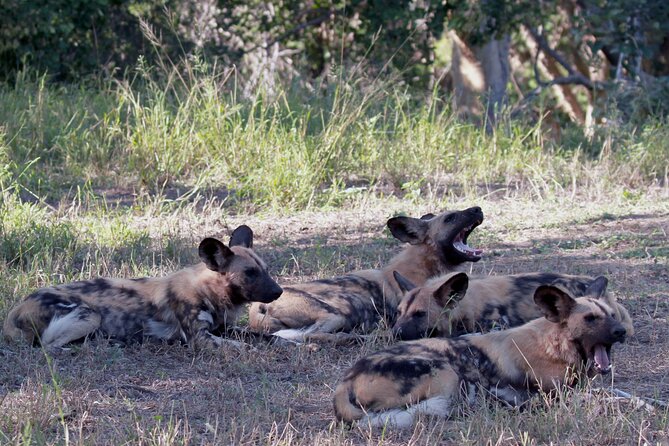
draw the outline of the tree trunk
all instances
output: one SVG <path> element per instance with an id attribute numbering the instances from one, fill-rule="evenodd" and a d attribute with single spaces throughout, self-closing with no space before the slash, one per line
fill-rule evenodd
<path id="1" fill-rule="evenodd" d="M 498 116 L 507 103 L 507 97 L 506 88 L 508 84 L 510 72 L 509 61 L 510 35 L 506 35 L 499 39 L 489 41 L 482 46 L 474 48 L 474 52 L 481 64 L 483 70 L 486 87 L 484 98 L 486 105 L 486 129 L 491 132 L 496 125 Z"/>
<path id="2" fill-rule="evenodd" d="M 493 130 L 497 122 L 498 115 L 507 102 L 506 88 L 510 77 L 509 59 L 510 37 L 506 35 L 499 39 L 491 40 L 480 46 L 470 47 L 453 30 L 449 34 L 453 42 L 453 51 L 452 62 L 454 94 L 453 98 L 455 107 L 458 113 L 469 116 L 476 115 L 480 116 L 483 110 L 486 128 L 489 132 Z"/>

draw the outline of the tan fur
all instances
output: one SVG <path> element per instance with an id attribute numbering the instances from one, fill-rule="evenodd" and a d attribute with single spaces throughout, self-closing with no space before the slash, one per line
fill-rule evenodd
<path id="1" fill-rule="evenodd" d="M 565 290 L 550 286 L 543 286 L 538 289 L 535 297 L 546 317 L 531 321 L 519 327 L 480 335 L 469 335 L 447 339 L 434 338 L 401 343 L 359 360 L 347 373 L 336 389 L 334 399 L 335 413 L 338 419 L 349 422 L 358 420 L 378 426 L 393 424 L 403 427 L 410 426 L 418 413 L 449 416 L 458 403 L 472 398 L 471 392 L 482 391 L 513 405 L 523 404 L 537 390 L 549 391 L 563 384 L 572 384 L 575 379 L 590 371 L 608 372 L 608 351 L 613 343 L 624 341 L 625 329 L 614 317 L 614 312 L 604 301 L 595 296 L 573 298 Z"/>
<path id="2" fill-rule="evenodd" d="M 481 223 L 483 216 L 480 208 L 471 208 L 463 211 L 448 212 L 419 219 L 404 217 L 396 217 L 388 221 L 388 226 L 395 237 L 410 244 L 381 270 L 364 270 L 331 279 L 325 279 L 287 287 L 281 298 L 270 304 L 252 304 L 249 313 L 249 323 L 253 330 L 274 333 L 283 337 L 308 335 L 316 333 L 350 332 L 354 330 L 367 331 L 375 327 L 381 318 L 392 322 L 398 304 L 403 294 L 393 277 L 393 271 L 398 271 L 417 283 L 422 284 L 431 277 L 450 271 L 463 262 L 480 260 L 480 256 L 473 251 L 466 255 L 455 248 L 454 241 L 464 239 L 474 227 Z"/>
<path id="3" fill-rule="evenodd" d="M 471 278 L 466 293 L 459 300 L 441 301 L 434 293 L 435 289 L 453 275 L 434 278 L 418 289 L 413 289 L 403 298 L 398 307 L 398 316 L 393 328 L 396 335 L 406 340 L 433 335 L 448 336 L 458 334 L 485 331 L 498 327 L 502 328 L 516 326 L 542 316 L 540 309 L 533 301 L 534 292 L 539 285 L 558 284 L 568 290 L 576 297 L 586 294 L 589 286 L 596 280 L 592 277 L 561 274 L 527 273 L 518 275 L 475 277 Z M 616 318 L 623 324 L 629 336 L 634 333 L 631 318 L 626 310 L 610 292 L 601 297 L 615 310 Z"/>
<path id="4" fill-rule="evenodd" d="M 4 337 L 13 341 L 41 342 L 46 348 L 56 348 L 95 333 L 124 342 L 139 341 L 148 338 L 186 342 L 197 347 L 220 345 L 221 341 L 212 331 L 234 324 L 245 303 L 253 300 L 271 302 L 283 292 L 267 273 L 266 265 L 252 250 L 252 231 L 246 226 L 241 226 L 233 232 L 229 248 L 215 239 L 203 239 L 199 249 L 203 262 L 161 278 L 124 279 L 116 278 L 101 278 L 44 288 L 32 294 L 10 311 L 3 328 Z"/>

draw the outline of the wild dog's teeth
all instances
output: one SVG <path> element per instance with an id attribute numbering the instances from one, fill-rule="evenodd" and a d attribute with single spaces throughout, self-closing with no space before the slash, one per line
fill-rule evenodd
<path id="1" fill-rule="evenodd" d="M 480 255 L 483 251 L 479 249 L 470 248 L 469 246 L 458 240 L 458 241 L 454 242 L 453 244 L 454 248 L 463 253 L 469 255 Z"/>

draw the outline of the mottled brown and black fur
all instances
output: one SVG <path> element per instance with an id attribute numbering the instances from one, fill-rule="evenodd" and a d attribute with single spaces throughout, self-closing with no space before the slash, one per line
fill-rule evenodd
<path id="1" fill-rule="evenodd" d="M 233 322 L 245 304 L 252 301 L 271 302 L 280 296 L 282 289 L 268 274 L 267 266 L 252 250 L 253 232 L 244 224 L 233 231 L 229 248 L 214 238 L 206 238 L 198 245 L 201 263 L 161 278 L 120 279 L 114 278 L 100 278 L 43 288 L 28 296 L 10 312 L 4 324 L 3 333 L 8 340 L 40 343 L 45 347 L 54 349 L 94 334 L 122 342 L 140 341 L 149 338 L 171 341 L 182 341 L 199 348 L 219 345 L 224 341 L 211 332 Z"/>
<path id="2" fill-rule="evenodd" d="M 408 340 L 432 336 L 452 336 L 480 331 L 488 331 L 493 328 L 504 328 L 513 327 L 543 316 L 541 310 L 535 303 L 533 297 L 537 288 L 542 285 L 558 285 L 575 297 L 587 295 L 591 287 L 606 286 L 607 279 L 603 277 L 593 277 L 551 273 L 528 273 L 502 276 L 470 277 L 468 283 L 459 275 L 452 274 L 432 279 L 420 287 L 415 287 L 410 281 L 398 274 L 395 277 L 406 294 L 398 306 L 398 316 L 393 327 L 394 335 L 401 339 Z M 632 322 L 628 312 L 609 292 L 602 297 L 614 311 L 618 320 L 625 326 L 628 336 L 633 334 Z M 444 287 L 449 284 L 456 287 L 455 291 L 444 292 Z"/>
<path id="3" fill-rule="evenodd" d="M 375 327 L 382 317 L 392 322 L 398 304 L 403 294 L 393 277 L 393 270 L 399 271 L 415 283 L 421 284 L 431 277 L 450 271 L 465 262 L 479 261 L 481 252 L 466 245 L 467 238 L 471 231 L 483 221 L 483 214 L 480 208 L 474 207 L 461 211 L 445 212 L 437 216 L 429 215 L 422 218 L 398 217 L 391 218 L 387 223 L 391 233 L 399 240 L 411 244 L 389 261 L 389 265 L 379 270 L 365 270 L 330 279 L 324 279 L 286 287 L 281 298 L 269 304 L 255 304 L 251 306 L 249 318 L 251 328 L 289 339 L 321 339 L 316 334 L 340 332 L 350 332 L 355 329 L 365 331 Z"/>
<path id="4" fill-rule="evenodd" d="M 550 391 L 563 384 L 569 385 L 586 373 L 607 373 L 610 369 L 610 352 L 612 344 L 625 341 L 626 330 L 615 317 L 615 312 L 602 297 L 604 289 L 590 289 L 593 294 L 575 299 L 566 291 L 556 286 L 539 286 L 535 293 L 534 300 L 545 316 L 514 328 L 477 335 L 466 335 L 454 338 L 434 338 L 400 343 L 359 360 L 346 374 L 335 390 L 334 405 L 336 417 L 340 420 L 378 426 L 389 424 L 405 427 L 411 426 L 417 414 L 449 416 L 459 403 L 473 403 L 478 392 L 483 392 L 511 405 L 520 405 L 538 391 Z"/>

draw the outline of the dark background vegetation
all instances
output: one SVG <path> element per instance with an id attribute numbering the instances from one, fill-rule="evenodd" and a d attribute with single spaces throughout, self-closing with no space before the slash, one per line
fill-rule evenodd
<path id="1" fill-rule="evenodd" d="M 0 6 L 0 76 L 10 80 L 28 67 L 59 81 L 76 81 L 100 73 L 123 78 L 141 57 L 150 62 L 168 56 L 173 62 L 197 54 L 218 62 L 220 67 L 235 66 L 245 74 L 253 89 L 263 76 L 312 83 L 339 73 L 337 67 L 363 63 L 366 73 L 400 73 L 405 82 L 419 89 L 435 87 L 447 94 L 467 81 L 458 78 L 450 57 L 434 45 L 451 29 L 460 41 L 460 53 L 482 63 L 488 89 L 479 92 L 494 95 L 495 76 L 504 80 L 504 91 L 511 80 L 516 90 L 510 95 L 516 100 L 551 82 L 563 86 L 581 85 L 589 92 L 575 102 L 593 102 L 592 93 L 612 88 L 612 82 L 629 82 L 646 86 L 669 74 L 669 5 L 663 0 L 549 0 L 538 1 L 462 0 L 354 0 L 350 1 L 292 0 L 274 1 L 114 0 L 3 0 Z M 484 67 L 492 62 L 482 57 L 491 42 L 502 42 L 504 48 L 495 52 L 506 66 L 506 73 L 487 73 Z M 161 52 L 157 52 L 139 23 L 144 20 L 161 42 Z M 656 100 L 646 112 L 666 112 L 664 101 Z M 544 67 L 547 73 L 532 72 Z"/>

